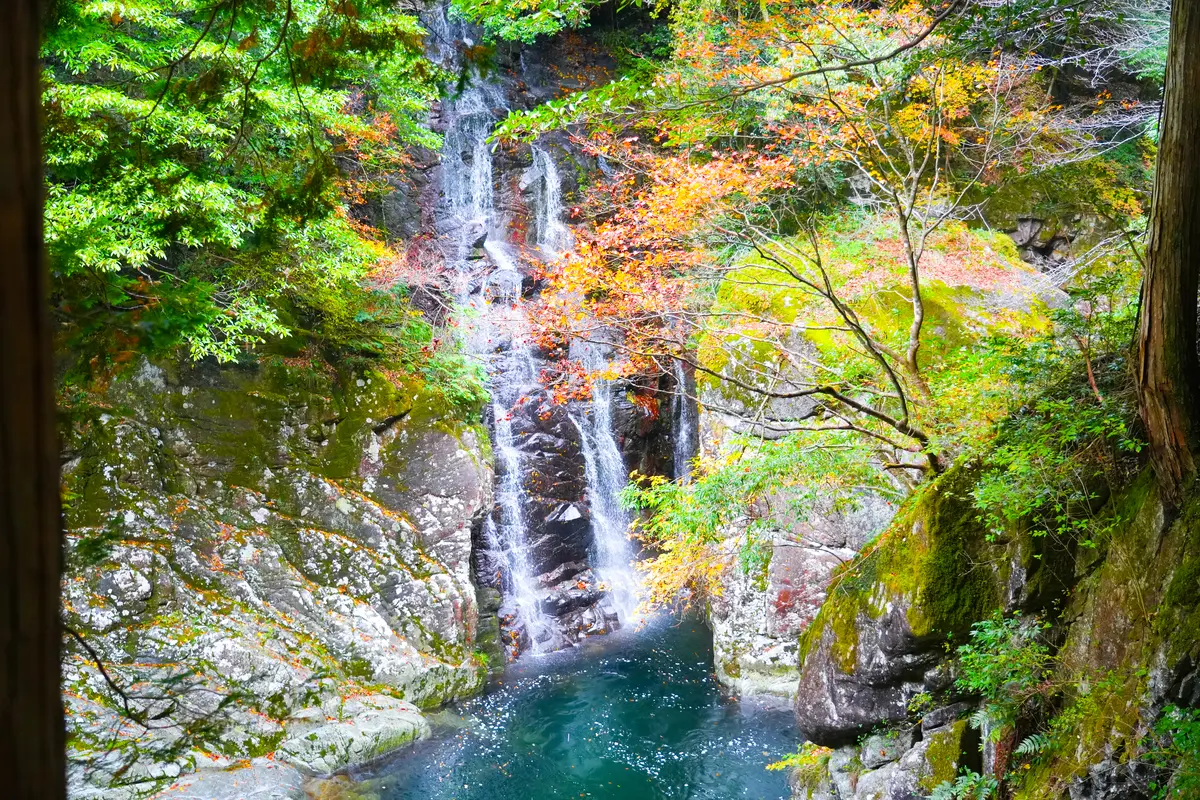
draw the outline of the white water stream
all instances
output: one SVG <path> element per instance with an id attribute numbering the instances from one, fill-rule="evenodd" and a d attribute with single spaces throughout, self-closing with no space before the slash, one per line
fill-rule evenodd
<path id="1" fill-rule="evenodd" d="M 445 99 L 442 112 L 446 126 L 442 162 L 442 198 L 437 220 L 447 262 L 454 264 L 458 277 L 457 296 L 464 310 L 459 319 L 471 353 L 486 363 L 493 400 L 493 442 L 497 460 L 496 506 L 484 524 L 485 568 L 499 575 L 505 604 L 502 614 L 511 614 L 528 635 L 529 646 L 536 651 L 555 647 L 555 620 L 542 610 L 547 590 L 532 564 L 525 484 L 529 470 L 513 420 L 513 410 L 539 390 L 538 371 L 528 340 L 530 325 L 522 297 L 521 255 L 517 253 L 503 213 L 497 213 L 492 145 L 486 140 L 506 105 L 502 85 L 475 73 L 469 85 L 459 95 Z M 628 476 L 612 432 L 611 386 L 597 385 L 590 412 L 580 426 L 593 534 L 592 566 L 623 623 L 631 619 L 637 604 L 637 580 L 631 564 L 634 556 L 627 534 L 630 521 L 617 500 Z M 572 249 L 574 237 L 563 219 L 562 183 L 558 168 L 546 148 L 532 146 L 533 163 L 522 176 L 521 186 L 532 191 L 534 239 L 544 259 L 551 260 Z M 458 58 L 456 42 L 470 43 L 470 31 L 458 22 L 446 20 L 444 10 L 429 17 L 435 53 L 449 66 Z"/>
<path id="2" fill-rule="evenodd" d="M 696 457 L 698 429 L 698 411 L 685 367 L 684 362 L 677 359 L 673 363 L 673 372 L 675 380 L 675 394 L 672 401 L 673 431 L 673 451 L 674 479 L 685 482 L 690 481 L 692 470 L 692 461 Z"/>
<path id="3" fill-rule="evenodd" d="M 614 437 L 611 407 L 612 386 L 608 381 L 597 380 L 593 388 L 590 416 L 581 424 L 577 418 L 571 417 L 581 435 L 593 535 L 592 566 L 609 593 L 611 601 L 622 622 L 627 623 L 635 616 L 639 601 L 639 581 L 634 565 L 635 555 L 628 533 L 631 520 L 620 502 L 620 495 L 628 482 L 628 471 Z"/>

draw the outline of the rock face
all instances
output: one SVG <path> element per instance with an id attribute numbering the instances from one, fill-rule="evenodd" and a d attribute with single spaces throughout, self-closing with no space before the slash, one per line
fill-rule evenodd
<path id="1" fill-rule="evenodd" d="M 73 648 L 66 664 L 66 699 L 74 725 L 72 782 L 77 796 L 132 783 L 131 796 L 205 763 L 197 752 L 209 752 L 215 765 L 274 751 L 307 774 L 323 774 L 424 733 L 416 706 L 433 706 L 478 690 L 485 672 L 474 653 L 478 615 L 470 562 L 472 534 L 491 504 L 492 473 L 482 429 L 413 384 L 394 382 L 379 372 L 334 375 L 280 359 L 249 368 L 146 363 L 113 384 L 69 443 L 64 478 L 69 506 L 69 570 L 63 587 L 66 621 L 129 693 L 138 718 L 117 714 L 114 695 L 82 646 Z M 391 696 L 370 698 L 373 710 L 356 720 L 344 700 L 368 686 Z M 306 747 L 315 708 L 325 708 L 332 727 L 316 736 L 334 749 Z M 203 731 L 194 742 L 183 735 L 183 728 Z"/>
<path id="2" fill-rule="evenodd" d="M 678 433 L 673 427 L 670 405 L 670 394 L 664 391 L 657 398 L 657 406 L 651 411 L 632 402 L 626 392 L 615 392 L 612 404 L 613 425 L 616 441 L 629 471 L 636 471 L 642 475 L 662 475 L 671 476 L 675 474 L 673 439 Z M 673 386 L 659 386 L 658 389 L 674 390 Z M 667 381 L 660 379 L 660 384 Z"/>
<path id="3" fill-rule="evenodd" d="M 758 534 L 769 543 L 770 556 L 764 569 L 749 574 L 740 566 L 737 550 L 749 519 L 743 520 L 724 542 L 727 566 L 721 578 L 724 593 L 709 600 L 708 617 L 714 636 L 714 656 L 716 675 L 723 684 L 743 694 L 766 694 L 788 698 L 795 698 L 800 674 L 799 637 L 818 613 L 835 570 L 854 558 L 855 554 L 887 526 L 895 512 L 895 505 L 877 494 L 863 493 L 853 509 L 835 509 L 832 503 L 821 499 L 802 520 L 790 508 L 786 489 L 761 502 L 751 512 L 760 519 L 770 519 L 770 531 Z M 699 435 L 710 455 L 721 452 L 743 428 L 725 415 L 702 409 L 699 418 Z"/>
<path id="4" fill-rule="evenodd" d="M 796 696 L 800 671 L 798 642 L 800 635 L 812 621 L 825 598 L 826 590 L 835 569 L 852 559 L 860 547 L 884 529 L 894 513 L 893 505 L 874 495 L 866 495 L 856 510 L 841 512 L 828 507 L 819 509 L 803 522 L 777 519 L 778 527 L 772 532 L 770 561 L 763 573 L 748 575 L 737 563 L 736 553 L 730 552 L 723 583 L 726 592 L 710 601 L 709 618 L 714 634 L 714 658 L 718 680 L 743 694 L 767 694 L 790 698 Z"/>
<path id="5" fill-rule="evenodd" d="M 1174 517 L 1165 516 L 1148 471 L 1109 500 L 1109 511 L 1118 522 L 1112 538 L 1098 548 L 1068 547 L 1014 530 L 989 542 L 980 528 L 969 497 L 978 466 L 969 462 L 953 467 L 908 502 L 885 533 L 844 571 L 800 641 L 802 671 L 794 711 L 804 738 L 833 750 L 814 767 L 798 768 L 793 776 L 794 797 L 824 800 L 904 800 L 924 796 L 962 768 L 1006 779 L 1013 798 L 1069 797 L 1073 800 L 1152 797 L 1151 782 L 1164 780 L 1139 759 L 1123 757 L 1167 704 L 1196 706 L 1196 666 L 1200 643 L 1196 596 L 1200 543 L 1200 501 L 1194 499 Z M 991 742 L 964 719 L 979 706 L 979 698 L 964 696 L 952 682 L 954 664 L 944 643 L 963 640 L 970 625 L 997 608 L 1039 615 L 1053 623 L 1048 640 L 1061 644 L 1050 684 L 1068 687 L 1056 701 L 1079 718 L 1035 761 L 1017 762 L 1013 747 L 1047 721 L 1021 718 L 1016 729 Z"/>
<path id="6" fill-rule="evenodd" d="M 592 540 L 588 522 L 583 458 L 579 431 L 571 421 L 565 406 L 551 402 L 544 390 L 533 389 L 511 413 L 513 434 L 522 456 L 522 480 L 529 549 L 534 572 L 547 576 L 569 563 L 586 563 Z"/>

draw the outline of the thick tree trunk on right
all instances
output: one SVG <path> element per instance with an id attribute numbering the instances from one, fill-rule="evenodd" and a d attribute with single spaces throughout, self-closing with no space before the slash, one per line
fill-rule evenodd
<path id="1" fill-rule="evenodd" d="M 1177 502 L 1196 476 L 1197 441 L 1200 430 L 1200 360 L 1197 356 L 1197 290 L 1200 273 L 1200 0 L 1176 0 L 1173 4 L 1158 158 L 1137 344 L 1137 379 L 1142 418 L 1147 429 L 1152 463 L 1167 500 Z"/>

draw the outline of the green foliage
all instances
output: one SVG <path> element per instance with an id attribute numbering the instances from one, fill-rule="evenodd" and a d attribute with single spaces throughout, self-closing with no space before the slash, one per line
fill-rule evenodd
<path id="1" fill-rule="evenodd" d="M 1115 408 L 1064 398 L 1042 397 L 1002 423 L 1000 443 L 987 455 L 988 468 L 972 492 L 976 503 L 983 511 L 990 539 L 1013 529 L 1019 522 L 1032 523 L 1031 536 L 1052 535 L 1062 540 L 1078 541 L 1086 546 L 1095 546 L 1094 519 L 1108 496 L 1099 492 L 1104 475 L 1100 468 L 1089 464 L 1080 453 L 1093 445 L 1137 452 L 1141 445 L 1128 434 L 1129 408 Z"/>
<path id="2" fill-rule="evenodd" d="M 928 692 L 921 691 L 915 694 L 909 701 L 907 705 L 907 709 L 910 714 L 919 714 L 934 708 L 934 701 L 932 695 Z"/>
<path id="3" fill-rule="evenodd" d="M 353 315 L 377 301 L 363 284 L 368 271 L 389 253 L 370 233 L 351 219 L 347 208 L 379 188 L 368 179 L 350 178 L 342 167 L 354 163 L 353 175 L 371 175 L 404 162 L 408 145 L 436 146 L 438 139 L 421 126 L 438 75 L 421 54 L 423 33 L 415 20 L 382 0 L 349 3 L 320 0 L 137 0 L 64 0 L 55 6 L 43 48 L 45 71 L 46 235 L 56 305 L 79 361 L 93 371 L 129 360 L 134 352 L 154 353 L 185 345 L 195 358 L 235 359 L 245 348 L 299 331 L 321 338 L 333 315 Z"/>
<path id="4" fill-rule="evenodd" d="M 930 796 L 931 800 L 986 800 L 997 795 L 1000 787 L 999 781 L 995 777 L 988 775 L 981 775 L 971 770 L 964 768 L 954 781 L 946 781 L 935 788 Z"/>
<path id="5" fill-rule="evenodd" d="M 828 748 L 805 742 L 796 752 L 787 756 L 780 760 L 767 765 L 766 769 L 773 771 L 788 769 L 792 770 L 796 784 L 806 790 L 806 795 L 810 797 L 828 771 L 828 767 L 832 751 Z"/>
<path id="6" fill-rule="evenodd" d="M 591 11 L 600 0 L 522 0 L 518 2 L 506 2 L 502 0 L 454 0 L 452 7 L 455 13 L 469 21 L 483 26 L 488 36 L 531 43 L 540 36 L 554 34 L 566 28 L 578 28 L 586 25 Z"/>
<path id="7" fill-rule="evenodd" d="M 1172 705 L 1165 708 L 1162 716 L 1154 726 L 1147 761 L 1170 772 L 1170 780 L 1164 784 L 1151 786 L 1157 798 L 1190 798 L 1200 796 L 1200 709 L 1183 709 Z"/>
<path id="8" fill-rule="evenodd" d="M 1039 732 L 1030 735 L 1023 739 L 1013 751 L 1016 756 L 1035 756 L 1046 752 L 1053 747 L 1054 741 L 1049 734 Z"/>
<path id="9" fill-rule="evenodd" d="M 740 562 L 746 573 L 761 573 L 769 558 L 769 538 L 773 530 L 807 518 L 818 501 L 832 503 L 833 510 L 849 510 L 855 507 L 861 492 L 869 490 L 887 494 L 896 493 L 862 448 L 856 447 L 849 437 L 796 433 L 774 442 L 746 438 L 734 443 L 727 458 L 692 477 L 691 482 L 673 482 L 658 478 L 642 478 L 628 485 L 622 498 L 630 509 L 653 512 L 640 527 L 644 538 L 654 543 L 674 539 L 712 544 L 729 536 L 735 523 L 745 521 L 746 533 L 740 552 Z"/>
<path id="10" fill-rule="evenodd" d="M 969 643 L 957 647 L 959 671 L 955 681 L 959 689 L 983 696 L 985 704 L 982 713 L 971 719 L 977 728 L 989 723 L 995 737 L 1015 722 L 1017 714 L 1025 703 L 1045 691 L 1044 684 L 1054 663 L 1048 648 L 1038 640 L 1039 632 L 1050 626 L 1035 619 L 1025 620 L 1019 614 L 1007 619 L 999 611 L 990 618 L 973 624 Z"/>
<path id="11" fill-rule="evenodd" d="M 1133 431 L 1137 403 L 1129 387 L 1125 355 L 1135 322 L 1136 275 L 1131 274 L 1125 261 L 1119 267 L 1080 279 L 1072 291 L 1073 305 L 1053 312 L 1054 334 L 1017 346 L 998 340 L 994 343 L 1005 370 L 1017 385 L 1050 387 L 1037 399 L 1015 412 L 998 427 L 997 441 L 986 456 L 986 470 L 972 493 L 993 539 L 1023 524 L 1034 537 L 1050 535 L 1061 541 L 1094 547 L 1101 531 L 1095 520 L 1111 489 L 1127 482 L 1143 444 Z"/>
<path id="12" fill-rule="evenodd" d="M 388 356 L 389 361 L 423 380 L 428 391 L 436 395 L 463 418 L 475 417 L 488 398 L 486 370 L 481 363 L 465 354 L 462 342 L 430 324 L 421 313 L 410 308 L 394 296 L 391 302 L 375 307 L 370 311 L 360 311 L 349 331 L 356 332 L 389 329 L 386 339 L 357 343 L 360 351 Z"/>

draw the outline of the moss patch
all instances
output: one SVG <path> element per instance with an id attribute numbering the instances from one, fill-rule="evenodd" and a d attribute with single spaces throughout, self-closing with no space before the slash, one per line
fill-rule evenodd
<path id="1" fill-rule="evenodd" d="M 856 657 L 859 616 L 877 620 L 888 608 L 898 604 L 905 608 L 911 631 L 919 638 L 933 640 L 962 634 L 1001 603 L 1003 551 L 984 545 L 969 492 L 977 471 L 969 465 L 956 465 L 911 498 L 875 544 L 834 577 L 832 588 L 816 619 L 801 636 L 800 651 L 803 660 L 813 649 L 827 629 L 831 631 L 833 653 L 838 666 L 847 673 L 853 670 Z"/>
<path id="2" fill-rule="evenodd" d="M 938 730 L 928 735 L 928 744 L 925 753 L 926 771 L 919 780 L 919 787 L 927 791 L 931 791 L 943 782 L 951 781 L 955 778 L 963 754 L 964 740 L 968 724 L 967 720 L 959 720 L 944 730 Z"/>

